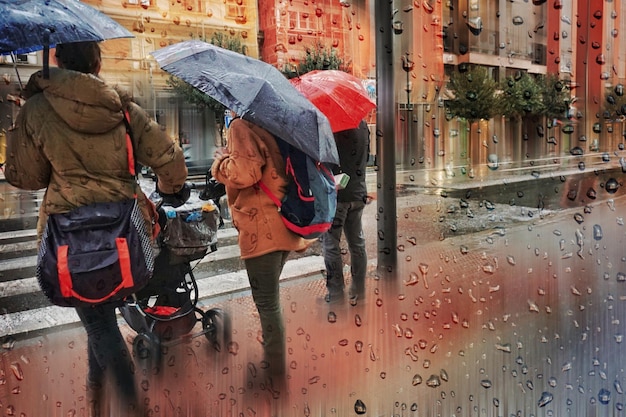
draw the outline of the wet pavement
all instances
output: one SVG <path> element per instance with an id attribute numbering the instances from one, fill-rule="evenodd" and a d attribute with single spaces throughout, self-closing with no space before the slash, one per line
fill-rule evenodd
<path id="1" fill-rule="evenodd" d="M 269 379 L 263 368 L 258 319 L 249 293 L 245 290 L 205 300 L 206 308 L 222 308 L 233 320 L 232 343 L 217 353 L 203 335 L 167 348 L 157 371 L 137 365 L 136 375 L 150 416 L 490 416 L 623 415 L 625 377 L 622 349 L 626 308 L 626 271 L 624 254 L 626 198 L 621 194 L 609 195 L 599 186 L 596 200 L 578 194 L 572 207 L 560 209 L 505 203 L 486 204 L 484 198 L 442 196 L 440 191 L 419 194 L 409 190 L 398 201 L 398 268 L 392 271 L 369 270 L 366 299 L 356 305 L 328 305 L 317 300 L 325 293 L 322 275 L 286 281 L 280 289 L 287 329 L 288 370 L 286 380 Z M 86 358 L 85 336 L 80 328 L 65 328 L 52 333 L 19 340 L 0 353 L 0 414 L 20 416 L 85 416 L 84 382 Z M 366 222 L 369 257 L 375 261 L 377 248 L 375 224 Z M 572 185 L 559 181 L 549 191 L 566 200 Z M 375 219 L 376 203 L 366 207 L 366 219 Z M 122 322 L 129 346 L 136 334 Z M 113 398 L 111 415 L 122 415 Z"/>

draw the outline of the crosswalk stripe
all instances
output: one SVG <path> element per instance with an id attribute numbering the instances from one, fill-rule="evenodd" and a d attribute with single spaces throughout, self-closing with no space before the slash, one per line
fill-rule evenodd
<path id="1" fill-rule="evenodd" d="M 0 315 L 0 338 L 9 335 L 14 337 L 32 332 L 44 330 L 59 326 L 77 324 L 79 320 L 74 309 L 55 306 L 48 306 L 30 310 Z M 205 300 L 212 297 L 249 289 L 246 271 L 241 270 L 222 274 L 209 276 L 208 274 L 196 278 L 199 294 L 199 300 Z M 281 277 L 281 281 L 309 276 L 317 274 L 322 278 L 321 271 L 324 267 L 323 256 L 310 256 L 291 260 L 286 263 Z"/>

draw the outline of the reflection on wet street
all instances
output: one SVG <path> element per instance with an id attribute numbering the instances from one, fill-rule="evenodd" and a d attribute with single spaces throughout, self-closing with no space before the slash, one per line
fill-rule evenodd
<path id="1" fill-rule="evenodd" d="M 233 319 L 232 343 L 217 352 L 202 336 L 166 348 L 158 367 L 145 367 L 138 361 L 136 370 L 149 416 L 558 416 L 623 415 L 625 378 L 623 356 L 626 286 L 624 211 L 626 198 L 601 191 L 602 197 L 562 211 L 495 203 L 493 208 L 480 199 L 469 199 L 465 208 L 461 198 L 418 195 L 403 196 L 398 201 L 398 269 L 393 271 L 377 271 L 372 266 L 365 300 L 354 307 L 347 302 L 332 306 L 318 300 L 325 292 L 322 275 L 285 282 L 281 291 L 287 330 L 288 372 L 285 380 L 269 377 L 264 369 L 257 316 L 248 291 L 205 300 L 206 307 L 222 307 Z M 69 329 L 15 343 L 14 349 L 1 351 L 0 400 L 3 415 L 46 416 L 85 416 L 85 340 L 80 329 Z M 375 224 L 367 227 L 369 258 L 376 258 Z M 135 334 L 125 324 L 123 330 L 130 345 Z M 367 206 L 366 217 L 374 219 L 376 206 Z M 462 236 L 459 228 L 475 225 Z M 114 405 L 111 415 L 121 415 Z"/>

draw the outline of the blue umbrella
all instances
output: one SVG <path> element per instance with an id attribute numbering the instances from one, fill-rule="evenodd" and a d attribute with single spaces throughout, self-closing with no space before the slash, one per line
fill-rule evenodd
<path id="1" fill-rule="evenodd" d="M 328 119 L 306 98 L 273 66 L 259 60 L 200 41 L 185 41 L 158 50 L 152 53 L 162 69 L 195 87 L 237 113 L 241 117 L 259 126 L 320 161 L 338 164 L 339 160 L 333 135 Z"/>
<path id="2" fill-rule="evenodd" d="M 44 71 L 47 71 L 49 49 L 57 44 L 90 41 L 101 41 L 109 39 L 133 37 L 135 36 L 118 23 L 96 9 L 77 0 L 0 0 L 0 54 L 21 54 L 44 49 Z"/>

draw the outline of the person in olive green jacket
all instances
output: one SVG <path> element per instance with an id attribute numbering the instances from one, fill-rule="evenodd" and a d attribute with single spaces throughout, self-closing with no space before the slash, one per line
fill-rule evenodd
<path id="1" fill-rule="evenodd" d="M 25 90 L 26 102 L 17 116 L 14 128 L 7 135 L 7 154 L 5 177 L 9 183 L 19 188 L 31 190 L 46 189 L 38 222 L 38 231 L 41 238 L 49 214 L 68 212 L 75 208 L 97 202 L 112 202 L 132 198 L 136 195 L 147 225 L 151 231 L 157 218 L 152 206 L 129 172 L 124 111 L 128 111 L 134 141 L 135 158 L 139 163 L 151 167 L 158 177 L 158 186 L 163 193 L 174 194 L 184 188 L 187 172 L 182 150 L 144 110 L 132 101 L 129 95 L 108 85 L 98 77 L 101 63 L 100 47 L 95 41 L 56 45 L 57 68 L 50 68 L 49 78 L 44 78 L 41 71 L 32 75 Z M 94 307 L 76 308 L 77 312 L 88 334 L 88 360 L 87 393 L 90 400 L 90 415 L 100 415 L 104 401 L 102 387 L 109 377 L 114 377 L 111 385 L 123 402 L 140 414 L 131 356 L 119 330 L 115 313 L 116 304 L 106 303 Z"/>
<path id="2" fill-rule="evenodd" d="M 287 229 L 275 204 L 259 187 L 257 183 L 261 180 L 280 200 L 284 195 L 284 188 L 287 184 L 284 160 L 275 139 L 270 133 L 248 121 L 236 117 L 230 124 L 228 132 L 228 147 L 218 149 L 212 168 L 212 174 L 216 180 L 225 185 L 228 203 L 234 227 L 239 231 L 238 241 L 249 279 L 252 295 L 259 314 L 263 335 L 264 354 L 271 374 L 280 375 L 285 372 L 285 332 L 279 294 L 279 278 L 290 251 L 303 251 L 311 243 Z"/>

